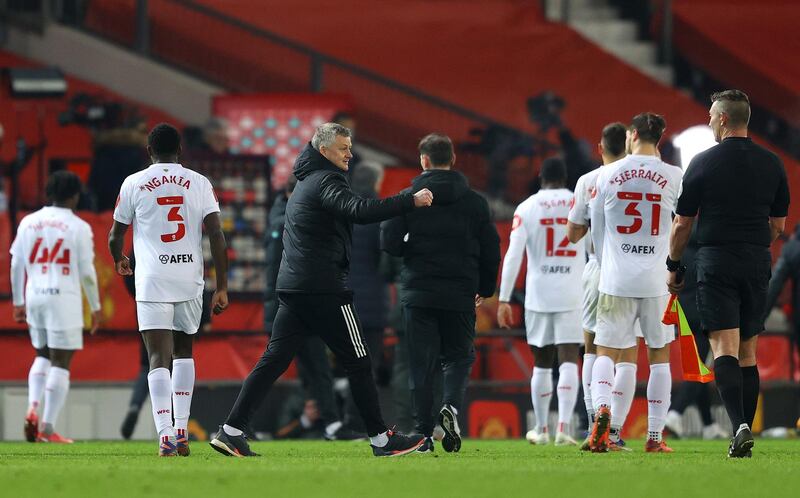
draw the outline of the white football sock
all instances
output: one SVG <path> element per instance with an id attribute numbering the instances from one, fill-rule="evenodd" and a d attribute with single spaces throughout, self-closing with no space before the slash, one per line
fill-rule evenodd
<path id="1" fill-rule="evenodd" d="M 195 380 L 195 364 L 192 358 L 173 359 L 172 378 L 172 399 L 176 431 L 187 431 L 192 397 Z"/>
<path id="2" fill-rule="evenodd" d="M 560 364 L 559 371 L 559 379 L 557 387 L 558 399 L 558 432 L 568 432 L 568 428 L 574 412 L 577 400 L 579 380 L 578 377 L 578 367 L 576 363 L 568 362 Z"/>
<path id="3" fill-rule="evenodd" d="M 593 405 L 596 411 L 603 405 L 610 407 L 612 395 L 611 396 L 614 377 L 614 361 L 608 356 L 602 355 L 598 355 L 593 367 L 592 373 L 591 394 L 592 392 Z"/>
<path id="4" fill-rule="evenodd" d="M 582 383 L 585 406 L 590 426 L 592 424 L 594 413 L 594 409 L 592 401 L 591 388 L 592 372 L 593 366 L 596 360 L 597 356 L 596 354 L 584 354 L 583 358 Z"/>
<path id="5" fill-rule="evenodd" d="M 534 367 L 531 382 L 531 395 L 536 425 L 540 432 L 548 432 L 547 423 L 553 388 L 552 373 L 552 368 L 544 368 Z"/>
<path id="6" fill-rule="evenodd" d="M 616 365 L 616 370 L 612 392 L 611 407 L 612 416 L 610 425 L 612 429 L 621 429 L 624 425 L 630 410 L 635 393 L 637 365 L 634 363 L 623 362 Z"/>
<path id="7" fill-rule="evenodd" d="M 371 445 L 377 447 L 385 447 L 388 443 L 388 435 L 387 431 L 382 433 L 375 436 L 371 436 L 369 437 Z"/>
<path id="8" fill-rule="evenodd" d="M 651 364 L 649 380 L 647 388 L 648 410 L 648 437 L 657 441 L 661 441 L 661 435 L 665 426 L 666 416 L 670 406 L 672 381 L 669 363 Z"/>
<path id="9" fill-rule="evenodd" d="M 42 422 L 48 430 L 52 430 L 55 424 L 66 399 L 70 384 L 70 374 L 69 370 L 57 367 L 51 366 L 47 377 L 44 398 L 45 401 Z"/>
<path id="10" fill-rule="evenodd" d="M 152 407 L 152 411 L 155 425 L 160 437 L 167 436 L 174 437 L 174 430 L 172 426 L 172 388 L 170 374 L 168 369 L 162 367 L 151 370 L 147 376 Z"/>
<path id="11" fill-rule="evenodd" d="M 29 371 L 28 382 L 28 395 L 29 403 L 28 408 L 34 410 L 40 405 L 44 391 L 47 377 L 51 364 L 50 360 L 44 357 L 36 356 Z"/>

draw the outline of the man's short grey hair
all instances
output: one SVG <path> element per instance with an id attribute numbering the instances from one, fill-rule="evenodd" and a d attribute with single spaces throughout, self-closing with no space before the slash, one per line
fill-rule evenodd
<path id="1" fill-rule="evenodd" d="M 334 143 L 336 136 L 351 137 L 352 135 L 351 130 L 337 123 L 329 122 L 317 127 L 311 141 L 312 147 L 318 151 L 324 146 L 329 147 Z"/>

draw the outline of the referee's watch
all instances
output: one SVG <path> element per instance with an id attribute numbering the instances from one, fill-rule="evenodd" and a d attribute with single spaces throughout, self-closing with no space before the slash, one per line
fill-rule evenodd
<path id="1" fill-rule="evenodd" d="M 672 260 L 668 254 L 666 261 L 666 267 L 669 272 L 675 272 L 681 270 L 685 272 L 686 268 L 685 266 L 681 264 L 680 260 L 676 261 Z"/>

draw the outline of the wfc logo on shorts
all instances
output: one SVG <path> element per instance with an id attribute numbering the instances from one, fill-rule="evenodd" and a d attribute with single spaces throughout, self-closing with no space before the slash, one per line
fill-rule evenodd
<path id="1" fill-rule="evenodd" d="M 165 255 L 163 254 L 159 256 L 160 262 L 165 265 L 167 264 L 186 263 L 194 263 L 192 254 Z"/>
<path id="2" fill-rule="evenodd" d="M 643 245 L 632 245 L 627 243 L 621 245 L 622 252 L 626 254 L 630 253 L 633 254 L 655 254 L 655 246 Z"/>

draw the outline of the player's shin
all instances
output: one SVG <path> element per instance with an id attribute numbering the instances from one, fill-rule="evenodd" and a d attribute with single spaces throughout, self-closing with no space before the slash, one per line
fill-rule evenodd
<path id="1" fill-rule="evenodd" d="M 531 382 L 531 395 L 537 429 L 538 433 L 548 433 L 547 422 L 552 395 L 553 388 L 552 375 L 552 369 L 548 368 L 544 368 L 534 367 Z"/>
<path id="2" fill-rule="evenodd" d="M 173 360 L 172 377 L 172 401 L 174 413 L 175 428 L 176 434 L 180 435 L 185 434 L 188 427 L 188 423 L 195 379 L 195 366 L 193 358 L 180 358 Z"/>
<path id="3" fill-rule="evenodd" d="M 622 362 L 616 364 L 616 371 L 612 390 L 611 405 L 611 414 L 612 412 L 610 439 L 614 442 L 618 442 L 621 429 L 624 425 L 630 410 L 635 393 L 637 364 L 633 363 Z"/>
<path id="4" fill-rule="evenodd" d="M 568 362 L 560 364 L 559 371 L 559 379 L 557 387 L 558 399 L 558 432 L 569 433 L 569 425 L 572 418 L 577 400 L 578 388 L 579 381 L 578 376 L 578 367 L 576 363 Z"/>
<path id="5" fill-rule="evenodd" d="M 53 432 L 56 421 L 66 399 L 70 384 L 70 374 L 69 370 L 57 367 L 51 367 L 48 373 L 45 390 L 45 402 L 42 420 L 43 430 L 46 434 Z"/>
<path id="6" fill-rule="evenodd" d="M 50 360 L 41 356 L 37 356 L 34 360 L 29 371 L 28 382 L 28 410 L 35 410 L 41 403 L 45 388 L 45 386 L 51 364 Z"/>
<path id="7" fill-rule="evenodd" d="M 162 367 L 151 370 L 148 375 L 148 382 L 155 426 L 160 438 L 166 436 L 174 439 L 174 431 L 172 425 L 172 398 L 171 393 L 172 389 L 171 382 L 170 373 L 168 369 Z"/>
<path id="8" fill-rule="evenodd" d="M 597 355 L 588 353 L 583 355 L 582 378 L 582 383 L 585 407 L 589 422 L 589 430 L 591 430 L 591 426 L 594 418 L 594 408 L 592 402 L 591 387 L 592 371 Z"/>
<path id="9" fill-rule="evenodd" d="M 593 367 L 592 376 L 591 390 L 594 409 L 596 411 L 602 406 L 610 407 L 611 403 L 613 380 L 614 382 L 614 362 L 611 357 L 604 355 L 598 355 Z"/>
<path id="10" fill-rule="evenodd" d="M 662 440 L 662 434 L 666 420 L 666 416 L 670 406 L 672 381 L 669 362 L 650 365 L 650 375 L 647 389 L 648 407 L 648 439 L 658 442 Z"/>

